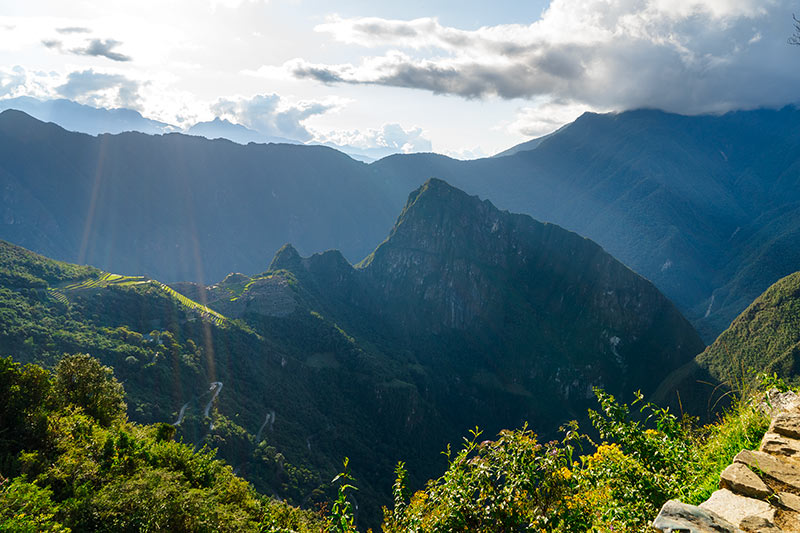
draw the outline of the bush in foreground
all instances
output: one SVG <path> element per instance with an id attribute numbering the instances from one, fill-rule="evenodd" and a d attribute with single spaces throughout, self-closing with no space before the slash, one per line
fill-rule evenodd
<path id="1" fill-rule="evenodd" d="M 566 427 L 564 441 L 541 444 L 528 428 L 501 432 L 497 440 L 478 443 L 479 433 L 476 429 L 454 457 L 448 449 L 449 467 L 439 479 L 429 481 L 425 488 L 409 496 L 405 483 L 406 473 L 401 462 L 397 469 L 394 508 L 384 510 L 384 532 L 435 532 L 458 531 L 494 532 L 553 531 L 650 532 L 650 524 L 665 501 L 674 497 L 697 504 L 706 498 L 718 482 L 720 472 L 742 448 L 756 448 L 769 422 L 747 402 L 739 403 L 714 424 L 698 428 L 691 419 L 682 419 L 652 404 L 646 404 L 638 393 L 633 405 L 639 406 L 639 416 L 634 421 L 628 407 L 602 391 L 596 390 L 601 410 L 590 412 L 590 419 L 600 439 L 599 444 L 578 431 L 575 422 Z M 594 453 L 580 454 L 585 449 Z"/>

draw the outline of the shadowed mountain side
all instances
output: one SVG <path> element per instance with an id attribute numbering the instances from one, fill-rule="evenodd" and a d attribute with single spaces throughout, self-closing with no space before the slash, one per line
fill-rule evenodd
<path id="1" fill-rule="evenodd" d="M 261 271 L 280 244 L 291 242 L 304 254 L 336 247 L 350 262 L 362 259 L 382 240 L 410 191 L 432 176 L 443 179 L 468 192 L 489 199 L 502 208 L 528 214 L 586 236 L 652 282 L 682 310 L 710 343 L 751 300 L 776 280 L 796 269 L 795 250 L 800 250 L 797 207 L 800 203 L 800 111 L 792 108 L 689 117 L 648 110 L 602 115 L 588 113 L 564 128 L 508 156 L 463 162 L 434 154 L 393 155 L 367 166 L 331 149 L 311 146 L 261 145 L 244 146 L 177 135 L 147 136 L 139 134 L 105 135 L 95 138 L 68 132 L 13 111 L 0 113 L 0 185 L 4 190 L 0 211 L 0 236 L 58 258 L 95 264 L 108 270 L 148 274 L 167 281 L 220 279 L 231 269 L 249 274 Z"/>
<path id="2" fill-rule="evenodd" d="M 386 181 L 414 187 L 420 176 L 437 176 L 466 191 L 492 200 L 498 206 L 549 221 L 591 238 L 624 263 L 655 283 L 695 324 L 710 343 L 748 303 L 780 277 L 795 270 L 785 254 L 800 248 L 800 234 L 793 229 L 797 216 L 789 213 L 799 201 L 800 110 L 789 108 L 778 111 L 759 110 L 722 115 L 689 117 L 645 110 L 603 115 L 587 113 L 568 126 L 539 141 L 534 150 L 523 150 L 510 156 L 464 162 L 430 154 L 386 157 L 369 168 Z"/>
<path id="3" fill-rule="evenodd" d="M 528 422 L 547 433 L 569 418 L 582 417 L 592 400 L 592 385 L 622 395 L 638 389 L 651 393 L 670 369 L 678 368 L 704 348 L 694 329 L 654 286 L 608 255 L 597 244 L 552 224 L 542 224 L 527 216 L 505 213 L 438 180 L 430 180 L 412 194 L 388 239 L 355 268 L 337 251 L 302 258 L 290 244 L 280 249 L 266 273 L 250 278 L 237 273 L 206 289 L 208 305 L 230 316 L 242 318 L 258 332 L 279 317 L 291 317 L 305 307 L 319 312 L 359 340 L 394 358 L 425 368 L 431 385 L 422 396 L 441 408 L 454 433 L 478 422 L 492 430 Z M 175 288 L 197 297 L 200 287 L 181 283 Z"/>
<path id="4" fill-rule="evenodd" d="M 375 187 L 365 165 L 329 148 L 286 145 L 239 145 L 226 140 L 210 140 L 177 134 L 154 136 L 132 133 L 94 137 L 68 132 L 52 124 L 43 124 L 17 111 L 0 113 L 0 184 L 5 192 L 0 209 L 0 236 L 59 259 L 94 264 L 108 270 L 148 274 L 167 281 L 219 279 L 228 271 L 259 272 L 284 241 L 292 240 L 306 253 L 335 246 L 355 260 L 363 257 L 387 232 L 397 211 L 379 187 Z"/>

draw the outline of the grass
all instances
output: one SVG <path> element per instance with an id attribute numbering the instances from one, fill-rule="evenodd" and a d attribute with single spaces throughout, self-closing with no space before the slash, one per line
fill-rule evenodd
<path id="1" fill-rule="evenodd" d="M 181 294 L 165 284 L 159 282 L 153 281 L 153 283 L 173 297 L 177 299 L 180 303 L 200 313 L 202 317 L 207 319 L 218 326 L 222 326 L 227 320 L 225 316 L 213 310 L 208 307 L 196 302 Z"/>
<path id="2" fill-rule="evenodd" d="M 116 274 L 105 273 L 97 278 L 91 278 L 81 281 L 69 284 L 62 288 L 68 291 L 98 288 L 104 288 L 110 286 L 128 286 L 146 283 L 152 281 L 143 276 L 124 276 Z"/>
<path id="3" fill-rule="evenodd" d="M 109 273 L 104 273 L 98 277 L 86 279 L 66 285 L 60 289 L 51 288 L 47 291 L 53 298 L 62 303 L 68 304 L 69 300 L 66 294 L 75 291 L 99 289 L 110 287 L 128 287 L 140 285 L 151 285 L 165 292 L 184 306 L 193 310 L 206 319 L 218 326 L 222 326 L 228 321 L 225 316 L 179 293 L 167 285 L 143 276 L 126 276 Z"/>
<path id="4" fill-rule="evenodd" d="M 705 433 L 699 440 L 699 449 L 697 469 L 698 475 L 694 490 L 686 495 L 686 503 L 698 504 L 706 500 L 718 487 L 721 472 L 732 463 L 734 456 L 744 449 L 754 449 L 758 447 L 769 425 L 769 418 L 756 410 L 752 402 L 735 406 L 723 415 L 719 422 L 704 427 Z"/>
<path id="5" fill-rule="evenodd" d="M 54 299 L 59 302 L 65 305 L 69 305 L 69 301 L 64 293 L 56 289 L 48 288 L 47 290 L 49 295 Z"/>

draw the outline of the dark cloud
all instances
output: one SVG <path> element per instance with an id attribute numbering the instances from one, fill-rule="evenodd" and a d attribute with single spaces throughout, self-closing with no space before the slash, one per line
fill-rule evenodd
<path id="1" fill-rule="evenodd" d="M 598 108 L 658 107 L 670 111 L 689 113 L 725 111 L 729 109 L 784 105 L 798 101 L 796 89 L 800 84 L 797 48 L 787 45 L 787 30 L 792 25 L 790 0 L 775 0 L 767 3 L 754 0 L 686 0 L 679 2 L 592 0 L 553 0 L 540 21 L 532 24 L 486 27 L 471 31 L 441 26 L 436 19 L 397 20 L 333 18 L 316 28 L 342 42 L 371 47 L 395 47 L 387 54 L 363 58 L 359 64 L 315 64 L 299 59 L 284 63 L 284 68 L 295 78 L 311 79 L 328 84 L 369 84 L 418 89 L 468 98 L 495 96 L 506 99 L 560 98 Z M 412 49 L 417 52 L 408 55 L 395 50 Z"/>
<path id="2" fill-rule="evenodd" d="M 64 27 L 60 28 L 56 28 L 56 32 L 62 34 L 89 33 L 91 33 L 91 29 L 84 27 Z"/>
<path id="3" fill-rule="evenodd" d="M 68 75 L 66 83 L 55 88 L 56 93 L 65 98 L 78 101 L 99 107 L 108 106 L 141 109 L 141 99 L 139 93 L 141 87 L 140 83 L 123 75 L 102 73 L 90 70 L 72 72 Z"/>
<path id="4" fill-rule="evenodd" d="M 328 84 L 347 82 L 353 83 L 356 80 L 347 80 L 340 74 L 335 71 L 337 67 L 330 67 L 322 65 L 312 65 L 302 61 L 297 61 L 289 66 L 290 73 L 297 78 L 308 78 Z"/>
<path id="5" fill-rule="evenodd" d="M 102 57 L 115 61 L 122 62 L 130 61 L 131 57 L 112 50 L 123 43 L 112 39 L 101 40 L 103 39 L 91 39 L 85 47 L 69 49 L 71 53 L 78 55 Z"/>
<path id="6" fill-rule="evenodd" d="M 53 39 L 54 40 L 43 40 L 41 41 L 44 46 L 48 48 L 53 49 L 61 50 L 61 49 L 63 45 L 62 41 Z"/>

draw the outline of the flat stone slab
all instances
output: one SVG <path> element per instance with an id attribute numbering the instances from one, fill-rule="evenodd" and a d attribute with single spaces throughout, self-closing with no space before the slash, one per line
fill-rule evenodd
<path id="1" fill-rule="evenodd" d="M 800 468 L 783 461 L 772 455 L 764 452 L 758 451 L 743 450 L 733 458 L 735 463 L 741 463 L 747 465 L 752 471 L 761 472 L 768 477 L 800 490 Z"/>
<path id="2" fill-rule="evenodd" d="M 777 495 L 782 506 L 790 510 L 795 512 L 800 513 L 800 496 L 791 493 L 783 492 L 778 492 Z"/>
<path id="3" fill-rule="evenodd" d="M 734 493 L 726 489 L 721 489 L 712 493 L 711 497 L 699 506 L 700 508 L 714 513 L 741 528 L 740 524 L 743 519 L 753 516 L 763 518 L 770 522 L 774 523 L 776 509 L 766 502 L 752 498 L 748 498 Z"/>
<path id="4" fill-rule="evenodd" d="M 741 529 L 749 533 L 782 533 L 783 530 L 778 527 L 772 522 L 762 517 L 750 516 L 742 520 L 740 524 Z"/>
<path id="5" fill-rule="evenodd" d="M 767 487 L 763 480 L 749 468 L 745 465 L 741 463 L 733 463 L 722 472 L 719 486 L 741 495 L 748 497 L 759 499 L 765 499 L 772 494 L 772 490 Z"/>
<path id="6" fill-rule="evenodd" d="M 800 438 L 800 414 L 793 412 L 785 412 L 776 415 L 773 420 L 771 426 L 772 431 L 790 438 L 796 439 Z"/>
<path id="7" fill-rule="evenodd" d="M 781 455 L 794 458 L 800 458 L 800 441 L 771 431 L 764 434 L 760 448 L 761 451 L 772 454 Z"/>
<path id="8" fill-rule="evenodd" d="M 682 532 L 695 533 L 744 533 L 740 529 L 715 513 L 696 506 L 685 504 L 676 500 L 670 500 L 664 504 L 659 514 L 652 524 L 654 528 L 664 533 Z"/>

